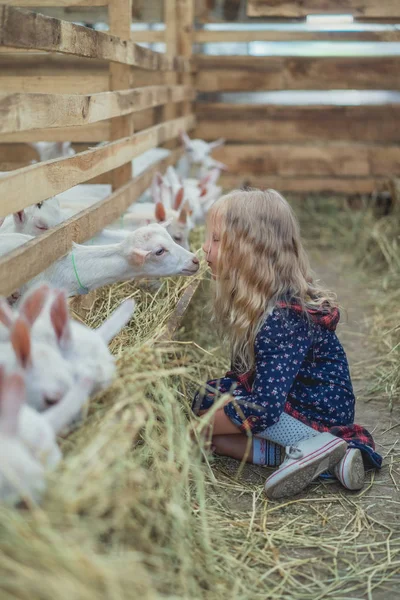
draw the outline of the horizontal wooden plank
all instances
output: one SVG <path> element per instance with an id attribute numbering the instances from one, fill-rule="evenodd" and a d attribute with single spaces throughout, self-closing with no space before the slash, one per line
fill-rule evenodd
<path id="1" fill-rule="evenodd" d="M 241 56 L 196 56 L 195 61 L 198 71 L 196 77 L 196 87 L 199 92 L 233 91 L 284 90 L 368 89 L 400 90 L 400 57 L 285 57 L 281 56 L 267 57 Z"/>
<path id="2" fill-rule="evenodd" d="M 109 75 L 108 62 L 67 55 L 47 53 L 43 52 L 37 53 L 24 52 L 15 54 L 0 54 L 0 92 L 47 93 L 54 93 L 55 88 L 58 94 L 93 94 L 109 90 Z M 167 73 L 152 71 L 148 71 L 132 67 L 132 71 L 135 87 L 163 85 Z"/>
<path id="3" fill-rule="evenodd" d="M 110 139 L 110 121 L 108 120 L 86 126 L 82 126 L 63 128 L 54 128 L 25 131 L 0 135 L 0 144 L 15 143 L 24 143 L 40 141 L 60 141 L 83 142 L 89 142 L 93 143 L 98 142 L 105 141 Z M 140 115 L 143 113 L 136 113 Z"/>
<path id="4" fill-rule="evenodd" d="M 195 134 L 198 137 L 209 140 L 223 137 L 232 142 L 262 143 L 271 142 L 277 143 L 282 142 L 294 143 L 299 142 L 321 142 L 335 140 L 345 140 L 362 142 L 400 142 L 400 127 L 396 126 L 400 121 L 400 104 L 360 106 L 288 106 L 210 103 L 198 103 L 196 113 L 198 124 Z"/>
<path id="5" fill-rule="evenodd" d="M 394 26 L 389 29 L 383 31 L 363 30 L 365 31 L 355 30 L 321 31 L 315 30 L 267 30 L 226 30 L 222 31 L 210 30 L 202 30 L 194 32 L 194 42 L 203 44 L 212 43 L 249 43 L 255 41 L 277 42 L 308 41 L 359 41 L 382 42 L 398 42 L 400 39 L 400 29 Z"/>
<path id="6" fill-rule="evenodd" d="M 48 267 L 56 260 L 71 250 L 73 242 L 81 243 L 92 237 L 103 228 L 117 219 L 150 185 L 154 173 L 159 170 L 163 171 L 170 165 L 175 164 L 181 153 L 179 149 L 173 152 L 167 158 L 157 162 L 143 173 L 105 199 L 93 205 L 47 233 L 40 236 L 0 259 L 0 294 L 7 296 Z"/>
<path id="7" fill-rule="evenodd" d="M 131 37 L 132 41 L 138 43 L 164 43 L 165 39 L 165 30 L 144 30 L 142 31 L 133 31 Z"/>
<path id="8" fill-rule="evenodd" d="M 312 14 L 349 14 L 359 17 L 376 17 L 380 18 L 389 17 L 400 17 L 400 3 L 396 0 L 382 0 L 378 2 L 374 0 L 300 0 L 248 0 L 247 5 L 247 14 L 251 17 L 277 17 L 294 18 L 305 17 Z"/>
<path id="9" fill-rule="evenodd" d="M 183 117 L 160 124 L 133 135 L 75 155 L 69 158 L 56 159 L 36 164 L 14 171 L 10 175 L 0 178 L 0 217 L 19 210 L 55 195 L 70 188 L 125 164 L 144 152 L 178 136 L 180 131 L 190 129 L 194 127 L 195 120 L 193 115 Z"/>
<path id="10" fill-rule="evenodd" d="M 28 7 L 33 9 L 37 7 L 52 7 L 56 6 L 61 7 L 92 7 L 107 6 L 111 0 L 0 0 L 0 5 L 7 5 L 15 7 Z"/>
<path id="11" fill-rule="evenodd" d="M 14 94 L 0 93 L 0 134 L 44 128 L 78 126 L 93 123 L 107 119 L 126 115 L 146 109 L 171 103 L 194 99 L 195 94 L 193 89 L 188 86 L 177 86 L 153 86 L 87 95 L 35 94 Z"/>
<path id="12" fill-rule="evenodd" d="M 89 58 L 100 59 L 138 67 L 144 69 L 155 71 L 165 71 L 190 72 L 190 61 L 181 57 L 170 57 L 143 47 L 131 41 L 125 41 L 115 36 L 61 20 L 48 17 L 41 14 L 22 10 L 8 6 L 2 6 L 0 10 L 0 45 L 57 52 Z"/>
<path id="13" fill-rule="evenodd" d="M 245 186 L 263 189 L 271 188 L 283 193 L 307 194 L 312 193 L 334 193 L 347 195 L 370 194 L 385 189 L 389 178 L 355 178 L 351 177 L 347 178 L 328 177 L 324 178 L 314 177 L 284 177 L 242 173 L 238 174 L 222 174 L 219 184 L 223 186 L 226 191 L 239 188 Z"/>
<path id="14" fill-rule="evenodd" d="M 345 142 L 315 145 L 293 144 L 227 145 L 217 149 L 212 153 L 216 159 L 224 162 L 232 173 L 238 173 L 243 172 L 247 174 L 289 177 L 385 177 L 391 177 L 400 176 L 400 145 L 392 146 L 350 143 Z"/>

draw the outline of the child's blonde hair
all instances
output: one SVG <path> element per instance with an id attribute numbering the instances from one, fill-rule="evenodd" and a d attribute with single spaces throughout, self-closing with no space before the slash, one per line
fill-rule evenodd
<path id="1" fill-rule="evenodd" d="M 236 190 L 220 198 L 212 207 L 208 216 L 208 227 L 220 236 L 214 304 L 214 315 L 222 335 L 231 342 L 232 360 L 235 367 L 242 372 L 254 369 L 254 345 L 257 334 L 269 311 L 280 301 L 299 304 L 306 310 L 311 308 L 329 311 L 337 305 L 334 294 L 322 288 L 313 280 L 308 259 L 301 240 L 299 226 L 290 205 L 277 191 L 265 190 Z"/>

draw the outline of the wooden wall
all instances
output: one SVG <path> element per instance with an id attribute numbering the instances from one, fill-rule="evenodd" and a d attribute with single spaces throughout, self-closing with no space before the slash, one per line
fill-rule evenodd
<path id="1" fill-rule="evenodd" d="M 228 144 L 213 154 L 228 165 L 230 171 L 224 178 L 226 186 L 248 185 L 276 187 L 283 191 L 369 193 L 384 188 L 388 179 L 400 176 L 400 106 L 399 99 L 379 104 L 367 101 L 359 105 L 347 105 L 345 100 L 324 100 L 319 104 L 307 101 L 307 92 L 338 90 L 386 91 L 400 92 L 400 55 L 345 56 L 341 50 L 336 56 L 300 55 L 294 49 L 290 56 L 221 56 L 200 54 L 195 57 L 197 90 L 201 95 L 196 110 L 198 122 L 196 136 L 209 140 L 224 136 Z M 280 29 L 225 31 L 197 31 L 195 37 L 196 42 L 217 44 L 262 41 L 280 42 L 303 41 L 310 45 L 315 41 L 340 42 L 377 42 L 376 49 L 387 42 L 400 42 L 400 27 L 389 23 L 400 22 L 400 3 L 396 0 L 343 0 L 339 3 L 326 0 L 306 0 L 299 2 L 288 0 L 247 0 L 248 16 L 262 18 L 265 23 L 302 23 L 308 14 L 352 13 L 358 23 L 361 19 L 390 24 L 383 29 L 348 29 L 325 31 L 317 26 L 289 31 Z M 273 103 L 252 102 L 252 92 L 278 92 Z M 279 92 L 293 92 L 291 101 L 279 104 Z M 241 98 L 247 93 L 249 101 L 237 100 L 238 92 Z M 300 101 L 298 91 L 305 93 Z"/>

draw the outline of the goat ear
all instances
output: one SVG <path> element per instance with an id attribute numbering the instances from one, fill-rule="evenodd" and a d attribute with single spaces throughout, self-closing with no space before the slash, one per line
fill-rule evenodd
<path id="1" fill-rule="evenodd" d="M 65 294 L 63 291 L 58 291 L 52 303 L 50 310 L 50 319 L 57 341 L 58 345 L 62 351 L 68 350 L 71 344 L 72 336 L 70 320 L 67 302 Z"/>
<path id="2" fill-rule="evenodd" d="M 158 171 L 153 177 L 151 187 L 151 194 L 154 202 L 156 203 L 160 201 L 160 188 L 162 184 L 162 176 Z"/>
<path id="3" fill-rule="evenodd" d="M 174 209 L 177 210 L 179 209 L 182 203 L 184 195 L 184 189 L 182 186 L 177 192 L 175 195 L 174 204 Z"/>
<path id="4" fill-rule="evenodd" d="M 26 212 L 23 210 L 13 213 L 13 217 L 16 227 L 20 227 L 21 225 L 25 223 L 26 219 Z"/>
<path id="5" fill-rule="evenodd" d="M 25 369 L 32 365 L 31 348 L 31 342 L 30 331 L 27 321 L 22 317 L 18 317 L 14 323 L 10 335 L 10 340 L 17 359 L 21 367 Z"/>
<path id="6" fill-rule="evenodd" d="M 143 266 L 145 262 L 147 257 L 151 254 L 151 251 L 146 251 L 142 249 L 138 248 L 134 248 L 131 252 L 131 257 L 132 263 L 136 266 Z"/>
<path id="7" fill-rule="evenodd" d="M 14 319 L 14 314 L 11 308 L 5 298 L 0 298 L 0 322 L 9 329 L 11 327 Z"/>
<path id="8" fill-rule="evenodd" d="M 209 147 L 211 151 L 212 150 L 220 146 L 225 144 L 225 138 L 221 138 L 209 143 Z"/>
<path id="9" fill-rule="evenodd" d="M 200 189 L 200 197 L 203 197 L 207 195 L 208 191 L 206 186 L 202 186 Z"/>
<path id="10" fill-rule="evenodd" d="M 161 202 L 157 202 L 155 206 L 155 217 L 158 223 L 159 222 L 164 222 L 166 219 L 166 213 L 164 205 Z"/>
<path id="11" fill-rule="evenodd" d="M 20 407 L 24 404 L 26 397 L 26 388 L 24 378 L 21 372 L 16 371 L 8 376 L 1 375 L 0 392 L 0 429 L 2 433 L 12 436 L 16 436 L 18 432 L 19 417 Z"/>
<path id="12" fill-rule="evenodd" d="M 112 314 L 97 330 L 105 342 L 108 344 L 130 320 L 135 310 L 136 306 L 135 300 L 128 299 L 121 303 L 121 304 Z"/>
<path id="13" fill-rule="evenodd" d="M 188 212 L 187 207 L 187 203 L 185 203 L 179 213 L 178 222 L 184 225 L 188 224 L 187 223 Z"/>
<path id="14" fill-rule="evenodd" d="M 182 142 L 187 148 L 190 147 L 191 143 L 191 141 L 189 137 L 186 132 L 187 131 L 181 130 L 180 133 L 180 137 Z"/>
<path id="15" fill-rule="evenodd" d="M 42 310 L 45 303 L 50 293 L 50 289 L 48 285 L 44 284 L 39 287 L 35 289 L 30 293 L 23 298 L 22 303 L 20 310 L 20 314 L 25 317 L 30 325 L 32 326 Z"/>

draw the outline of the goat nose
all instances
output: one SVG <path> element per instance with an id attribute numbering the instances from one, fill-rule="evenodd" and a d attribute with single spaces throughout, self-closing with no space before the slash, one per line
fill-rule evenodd
<path id="1" fill-rule="evenodd" d="M 199 263 L 199 261 L 197 257 L 194 257 L 192 260 L 192 262 L 196 265 L 200 264 Z"/>

